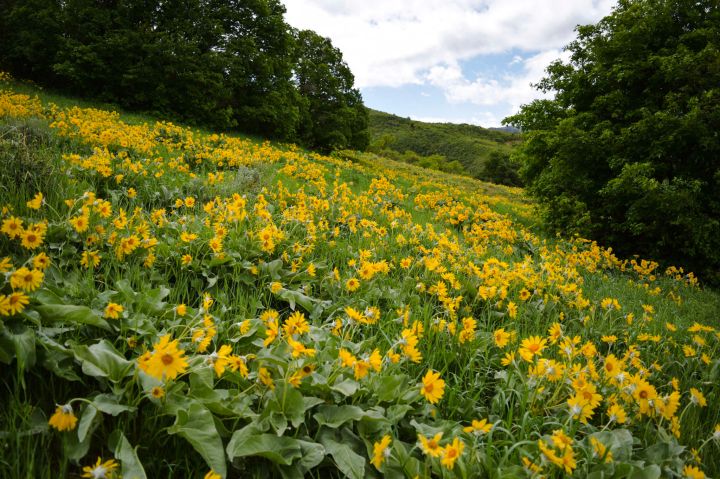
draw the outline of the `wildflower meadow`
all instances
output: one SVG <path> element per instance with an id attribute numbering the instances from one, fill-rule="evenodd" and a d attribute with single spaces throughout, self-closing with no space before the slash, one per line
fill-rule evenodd
<path id="1" fill-rule="evenodd" d="M 185 478 L 285 477 L 458 477 L 700 478 L 720 475 L 720 297 L 691 272 L 635 257 L 623 258 L 593 242 L 545 235 L 535 222 L 534 206 L 521 191 L 345 150 L 326 157 L 292 146 L 197 130 L 148 117 L 128 115 L 49 94 L 2 75 L 0 82 L 0 344 L 0 477 Z"/>

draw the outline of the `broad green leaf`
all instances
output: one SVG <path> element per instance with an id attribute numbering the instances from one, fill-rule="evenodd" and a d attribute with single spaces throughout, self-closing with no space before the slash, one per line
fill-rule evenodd
<path id="1" fill-rule="evenodd" d="M 326 401 L 322 399 L 317 397 L 309 396 L 303 396 L 303 406 L 305 411 L 306 411 L 319 404 L 322 404 Z"/>
<path id="2" fill-rule="evenodd" d="M 280 272 L 282 268 L 283 264 L 282 259 L 277 259 L 267 263 L 264 262 L 259 265 L 258 269 L 263 273 L 268 275 L 275 281 L 281 280 Z"/>
<path id="3" fill-rule="evenodd" d="M 143 467 L 137 455 L 136 449 L 132 447 L 130 443 L 120 430 L 115 430 L 111 435 L 109 441 L 115 457 L 121 464 L 121 474 L 124 479 L 146 479 L 147 477 Z"/>
<path id="4" fill-rule="evenodd" d="M 222 441 L 216 428 L 211 412 L 200 403 L 193 401 L 188 411 L 179 410 L 175 422 L 168 430 L 168 434 L 177 434 L 187 440 L 204 459 L 210 468 L 223 477 L 226 475 L 226 463 Z"/>
<path id="5" fill-rule="evenodd" d="M 55 350 L 51 350 L 47 348 L 47 343 L 43 342 L 43 344 L 46 348 L 44 359 L 42 363 L 44 367 L 58 376 L 69 381 L 82 381 L 81 377 L 76 372 L 73 367 L 75 362 L 74 357 L 70 352 L 63 352 Z"/>
<path id="6" fill-rule="evenodd" d="M 92 404 L 100 411 L 104 413 L 116 416 L 124 412 L 132 412 L 136 410 L 136 408 L 128 405 L 121 404 L 115 396 L 111 394 L 99 394 L 92 400 Z"/>
<path id="7" fill-rule="evenodd" d="M 45 288 L 39 288 L 34 294 L 35 299 L 39 302 L 43 304 L 64 304 L 64 302 L 60 296 L 53 291 L 49 289 Z"/>
<path id="8" fill-rule="evenodd" d="M 310 470 L 322 462 L 325 456 L 325 450 L 322 445 L 314 442 L 302 440 L 298 440 L 301 450 L 302 458 L 298 461 L 296 461 L 289 465 L 284 465 L 278 464 L 277 466 L 283 479 L 303 479 Z"/>
<path id="9" fill-rule="evenodd" d="M 302 454 L 300 461 L 300 465 L 304 471 L 308 471 L 321 463 L 325 456 L 326 450 L 321 444 L 304 440 L 298 440 Z"/>
<path id="10" fill-rule="evenodd" d="M 405 404 L 395 405 L 388 407 L 385 416 L 391 424 L 397 424 L 400 420 L 404 418 L 407 413 L 408 412 L 413 409 L 413 407 Z"/>
<path id="11" fill-rule="evenodd" d="M 224 389 L 213 389 L 215 371 L 210 366 L 194 370 L 189 376 L 190 389 L 187 396 L 201 403 L 217 416 L 236 416 L 245 417 L 252 412 L 248 407 L 252 400 L 252 398 L 246 395 L 238 395 Z"/>
<path id="12" fill-rule="evenodd" d="M 346 396 L 351 396 L 357 391 L 360 386 L 359 383 L 351 379 L 347 379 L 345 380 L 334 384 L 331 389 L 340 393 Z"/>
<path id="13" fill-rule="evenodd" d="M 83 441 L 79 441 L 76 434 L 68 434 L 64 436 L 63 445 L 66 457 L 73 461 L 79 461 L 86 456 L 90 448 L 92 435 L 88 433 Z"/>
<path id="14" fill-rule="evenodd" d="M 133 362 L 127 360 L 117 352 L 113 346 L 107 340 L 103 340 L 90 346 L 79 345 L 72 348 L 76 358 L 82 362 L 82 372 L 90 376 L 99 377 L 108 377 L 112 382 L 117 382 L 132 374 Z"/>
<path id="15" fill-rule="evenodd" d="M 284 414 L 279 412 L 272 411 L 268 417 L 268 421 L 278 436 L 283 436 L 288 427 L 288 419 Z"/>
<path id="16" fill-rule="evenodd" d="M 207 265 L 212 268 L 213 267 L 228 263 L 233 260 L 232 259 L 232 258 L 228 256 L 223 256 L 225 257 L 218 258 L 214 258 L 207 262 Z"/>
<path id="17" fill-rule="evenodd" d="M 614 459 L 622 461 L 630 459 L 632 454 L 633 438 L 631 433 L 626 429 L 618 429 L 614 430 L 598 432 L 591 435 L 590 437 L 593 437 L 599 441 L 610 450 Z"/>
<path id="18" fill-rule="evenodd" d="M 321 399 L 313 397 L 305 397 L 296 389 L 289 384 L 281 382 L 277 384 L 276 388 L 273 392 L 273 400 L 269 402 L 268 406 L 273 410 L 280 412 L 297 428 L 305 421 L 305 412 L 313 406 L 323 402 Z"/>
<path id="19" fill-rule="evenodd" d="M 321 442 L 329 455 L 331 455 L 339 470 L 348 477 L 352 479 L 362 479 L 365 474 L 365 458 L 355 452 L 348 445 L 342 444 L 328 437 L 321 438 Z"/>
<path id="20" fill-rule="evenodd" d="M 327 426 L 331 428 L 336 428 L 349 421 L 357 421 L 365 416 L 365 412 L 361 407 L 350 405 L 345 405 L 339 406 L 329 405 L 318 408 L 318 412 L 313 416 L 320 426 Z"/>
<path id="21" fill-rule="evenodd" d="M 257 429 L 253 424 L 235 432 L 232 437 L 226 449 L 228 456 L 231 460 L 238 458 L 252 456 L 257 456 L 264 457 L 278 464 L 285 465 L 290 465 L 294 460 L 302 457 L 302 449 L 299 441 L 295 439 L 287 437 L 279 437 L 273 434 L 261 434 L 257 433 Z"/>
<path id="22" fill-rule="evenodd" d="M 166 302 L 162 301 L 171 293 L 169 289 L 163 286 L 161 287 L 140 293 L 137 293 L 137 300 L 136 311 L 151 314 L 161 313 L 166 308 Z"/>
<path id="23" fill-rule="evenodd" d="M 296 462 L 288 466 L 281 465 L 277 465 L 277 469 L 278 469 L 280 473 L 280 477 L 283 479 L 304 479 L 305 475 L 300 465 Z"/>
<path id="24" fill-rule="evenodd" d="M 667 442 L 659 442 L 646 448 L 644 452 L 645 458 L 651 463 L 655 464 L 676 463 L 680 464 L 682 462 L 679 458 L 684 451 L 686 447 L 679 445 L 675 440 Z"/>
<path id="25" fill-rule="evenodd" d="M 628 479 L 660 479 L 662 470 L 658 465 L 653 464 L 642 468 L 633 468 L 633 470 Z"/>
<path id="26" fill-rule="evenodd" d="M 15 356 L 15 350 L 13 342 L 4 334 L 0 334 L 0 362 L 6 364 L 10 364 L 13 360 Z"/>
<path id="27" fill-rule="evenodd" d="M 298 304 L 304 309 L 308 312 L 313 312 L 313 304 L 316 300 L 298 291 L 283 289 L 276 295 L 280 298 L 286 301 L 289 305 L 292 310 L 295 310 L 295 305 Z"/>
<path id="28" fill-rule="evenodd" d="M 78 424 L 78 428 L 77 432 L 79 441 L 84 441 L 97 414 L 98 409 L 91 405 L 87 405 L 80 419 Z"/>
<path id="29" fill-rule="evenodd" d="M 189 376 L 189 381 L 192 394 L 203 394 L 210 390 L 212 390 L 214 386 L 214 370 L 210 367 L 204 367 L 200 368 L 196 368 Z"/>
<path id="30" fill-rule="evenodd" d="M 379 401 L 390 402 L 397 402 L 398 398 L 398 392 L 408 390 L 407 384 L 408 378 L 405 374 L 398 375 L 376 376 L 372 384 L 372 388 L 376 395 Z"/>
<path id="31" fill-rule="evenodd" d="M 18 369 L 20 374 L 28 368 L 32 367 L 35 363 L 36 359 L 36 341 L 35 332 L 31 329 L 23 326 L 16 331 L 9 328 L 5 329 L 2 333 L 12 344 L 17 362 Z"/>
<path id="32" fill-rule="evenodd" d="M 136 294 L 133 290 L 128 279 L 122 279 L 116 282 L 116 287 L 118 290 L 124 297 L 128 301 L 134 301 L 135 296 Z"/>
<path id="33" fill-rule="evenodd" d="M 36 308 L 45 322 L 63 322 L 70 323 L 85 324 L 99 327 L 106 330 L 111 329 L 108 323 L 103 319 L 98 316 L 89 308 L 85 306 L 54 304 L 41 305 Z"/>

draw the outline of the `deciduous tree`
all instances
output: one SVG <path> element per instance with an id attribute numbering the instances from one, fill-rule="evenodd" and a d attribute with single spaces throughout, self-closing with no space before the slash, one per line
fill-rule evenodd
<path id="1" fill-rule="evenodd" d="M 567 233 L 577 232 L 597 239 L 626 255 L 636 253 L 683 265 L 705 274 L 706 279 L 720 280 L 720 112 L 720 12 L 716 0 L 621 0 L 611 15 L 596 24 L 578 27 L 577 39 L 567 46 L 569 62 L 556 61 L 547 68 L 547 75 L 537 86 L 543 90 L 556 92 L 553 100 L 538 100 L 524 106 L 518 114 L 505 119 L 505 123 L 521 127 L 526 138 L 520 152 L 529 189 L 539 200 L 549 227 Z"/>

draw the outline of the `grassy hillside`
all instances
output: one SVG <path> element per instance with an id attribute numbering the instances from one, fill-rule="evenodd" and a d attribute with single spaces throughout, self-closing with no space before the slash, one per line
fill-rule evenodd
<path id="1" fill-rule="evenodd" d="M 455 160 L 462 164 L 468 175 L 478 178 L 483 176 L 483 166 L 493 152 L 507 154 L 519 140 L 518 135 L 502 131 L 488 129 L 468 124 L 430 123 L 421 122 L 370 109 L 370 121 L 369 125 L 371 144 L 383 141 L 383 136 L 388 135 L 393 139 L 386 146 L 398 152 L 410 150 L 424 157 L 437 154 L 445 156 L 449 162 Z"/>
<path id="2" fill-rule="evenodd" d="M 616 258 L 612 252 L 582 239 L 545 238 L 535 230 L 532 207 L 520 190 L 427 170 L 369 155 L 325 157 L 293 147 L 198 131 L 151 118 L 120 114 L 36 92 L 37 97 L 17 93 L 16 84 L 4 83 L 0 97 L 0 359 L 0 478 L 114 477 L 416 477 L 657 477 L 720 472 L 720 337 L 718 329 L 719 294 L 701 288 L 693 275 L 643 260 Z"/>

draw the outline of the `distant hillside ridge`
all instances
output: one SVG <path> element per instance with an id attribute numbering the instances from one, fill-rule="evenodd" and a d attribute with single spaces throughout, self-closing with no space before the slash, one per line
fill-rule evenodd
<path id="1" fill-rule="evenodd" d="M 375 110 L 369 109 L 370 150 L 382 154 L 401 154 L 407 158 L 394 158 L 413 163 L 440 163 L 436 169 L 457 173 L 502 184 L 519 185 L 518 165 L 512 163 L 509 157 L 514 146 L 520 142 L 519 134 L 467 124 L 437 123 L 422 122 Z M 412 153 L 416 153 L 419 160 L 414 158 Z"/>

